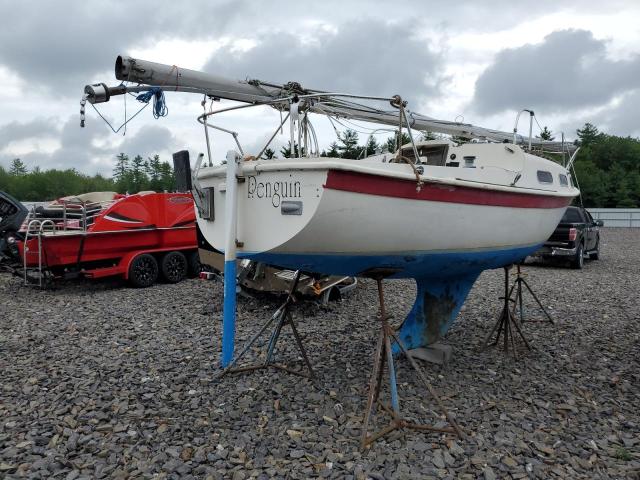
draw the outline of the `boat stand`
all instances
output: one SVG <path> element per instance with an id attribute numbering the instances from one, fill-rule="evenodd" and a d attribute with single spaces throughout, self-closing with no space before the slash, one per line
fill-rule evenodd
<path id="1" fill-rule="evenodd" d="M 276 368 L 297 375 L 314 380 L 315 378 L 314 372 L 299 334 L 295 322 L 292 317 L 290 310 L 291 305 L 296 301 L 295 292 L 302 272 L 299 270 L 295 272 L 292 284 L 286 299 L 273 315 L 247 343 L 240 352 L 215 378 L 217 379 L 231 373 L 237 373 L 246 372 L 269 368 Z M 288 325 L 291 328 L 296 344 L 306 366 L 308 373 L 303 371 L 294 369 L 282 364 L 273 362 L 273 358 L 276 346 L 283 328 Z M 268 344 L 264 362 L 252 365 L 236 367 L 235 366 L 275 321 L 275 327 L 272 331 Z"/>
<path id="2" fill-rule="evenodd" d="M 526 322 L 533 323 L 548 323 L 555 324 L 554 320 L 545 308 L 532 289 L 522 274 L 520 264 L 516 264 L 517 274 L 514 285 L 511 287 L 511 291 L 509 293 L 509 299 L 515 290 L 515 302 L 512 308 L 512 314 L 515 318 L 515 312 L 517 308 L 519 312 L 519 320 L 521 324 Z M 546 317 L 546 320 L 525 320 L 523 301 L 523 286 L 527 289 L 539 307 Z"/>
<path id="3" fill-rule="evenodd" d="M 384 276 L 372 276 L 377 282 L 380 307 L 380 314 L 381 328 L 373 359 L 373 370 L 371 375 L 360 445 L 362 450 L 378 439 L 398 429 L 407 429 L 457 434 L 461 438 L 465 438 L 463 433 L 452 416 L 448 413 L 434 389 L 428 380 L 422 370 L 408 352 L 404 344 L 389 324 L 385 309 L 382 281 Z M 405 356 L 427 389 L 450 424 L 452 428 L 440 428 L 433 426 L 411 422 L 401 416 L 400 411 L 395 367 L 392 349 L 392 341 L 396 343 L 400 350 Z M 368 429 L 374 402 L 378 404 L 392 417 L 390 423 L 382 429 L 369 435 Z M 380 401 L 381 385 L 386 362 L 389 373 L 389 384 L 391 399 L 391 406 L 387 405 Z"/>
<path id="4" fill-rule="evenodd" d="M 504 296 L 499 298 L 504 300 L 502 311 L 497 321 L 489 334 L 486 338 L 483 345 L 483 350 L 487 348 L 491 339 L 497 330 L 497 334 L 495 340 L 490 346 L 495 346 L 499 344 L 501 335 L 503 337 L 503 349 L 508 354 L 511 347 L 513 356 L 517 359 L 517 352 L 514 331 L 518 334 L 524 343 L 528 350 L 532 350 L 516 319 L 510 306 L 511 296 L 513 288 L 509 289 L 509 271 L 511 265 L 504 267 L 505 276 L 504 283 Z"/>

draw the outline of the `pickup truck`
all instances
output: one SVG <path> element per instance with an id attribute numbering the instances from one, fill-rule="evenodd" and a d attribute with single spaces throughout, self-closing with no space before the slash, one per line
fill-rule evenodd
<path id="1" fill-rule="evenodd" d="M 541 249 L 537 251 L 535 255 L 544 259 L 561 259 L 568 260 L 573 268 L 579 269 L 583 268 L 585 256 L 595 261 L 599 258 L 600 228 L 605 224 L 600 220 L 594 220 L 588 211 L 581 207 L 569 206 L 557 227 Z"/>

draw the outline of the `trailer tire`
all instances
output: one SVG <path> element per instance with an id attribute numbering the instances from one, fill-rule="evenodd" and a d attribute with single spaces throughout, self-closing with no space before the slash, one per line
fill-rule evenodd
<path id="1" fill-rule="evenodd" d="M 155 283 L 158 277 L 159 270 L 157 261 L 151 254 L 140 254 L 133 259 L 129 267 L 128 280 L 131 285 L 137 288 L 145 288 L 150 286 Z"/>
<path id="2" fill-rule="evenodd" d="M 161 262 L 161 271 L 163 279 L 169 283 L 178 283 L 186 278 L 188 269 L 187 260 L 184 254 L 178 251 L 171 251 L 164 255 Z"/>
<path id="3" fill-rule="evenodd" d="M 202 270 L 202 266 L 200 261 L 198 250 L 187 253 L 188 272 L 188 276 L 193 278 L 198 276 Z"/>

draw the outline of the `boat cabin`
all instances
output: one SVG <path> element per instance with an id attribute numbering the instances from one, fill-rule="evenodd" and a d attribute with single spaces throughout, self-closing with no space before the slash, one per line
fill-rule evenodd
<path id="1" fill-rule="evenodd" d="M 455 144 L 447 140 L 427 140 L 423 141 L 415 142 L 416 149 L 418 154 L 418 158 L 416 162 L 414 149 L 411 143 L 406 144 L 401 147 L 401 155 L 412 162 L 415 163 L 433 166 L 459 166 L 459 162 L 453 162 L 453 164 L 449 165 L 448 153 L 449 147 Z"/>

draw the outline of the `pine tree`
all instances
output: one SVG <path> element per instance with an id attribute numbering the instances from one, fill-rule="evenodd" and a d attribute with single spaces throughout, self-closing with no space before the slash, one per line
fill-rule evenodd
<path id="1" fill-rule="evenodd" d="M 581 146 L 587 146 L 595 143 L 597 139 L 600 134 L 597 128 L 592 124 L 587 122 L 582 129 L 577 129 L 576 133 L 578 135 Z"/>
<path id="2" fill-rule="evenodd" d="M 338 145 L 336 142 L 332 142 L 329 150 L 325 155 L 330 158 L 338 158 L 340 157 L 340 153 Z"/>
<path id="3" fill-rule="evenodd" d="M 116 164 L 113 171 L 113 177 L 114 181 L 118 182 L 123 180 L 129 170 L 129 158 L 125 153 L 121 153 L 116 156 Z"/>
<path id="4" fill-rule="evenodd" d="M 552 136 L 552 132 L 546 127 L 548 126 L 544 126 L 538 137 L 539 138 L 546 141 L 553 141 L 556 137 Z"/>
<path id="5" fill-rule="evenodd" d="M 287 145 L 288 146 L 283 146 L 280 151 L 280 152 L 283 156 L 283 158 L 291 158 L 291 142 L 289 141 Z M 297 142 L 294 142 L 294 155 L 295 157 L 299 157 L 299 150 Z"/>
<path id="6" fill-rule="evenodd" d="M 273 149 L 269 148 L 267 148 L 264 152 L 262 156 L 263 160 L 264 159 L 270 160 L 276 158 L 275 152 Z"/>
<path id="7" fill-rule="evenodd" d="M 393 153 L 397 151 L 397 138 L 398 134 L 397 133 L 393 136 L 388 138 L 385 145 L 388 152 Z M 400 146 L 405 145 L 411 142 L 410 136 L 406 133 L 402 131 Z"/>
<path id="8" fill-rule="evenodd" d="M 589 157 L 584 155 L 582 150 L 578 153 L 578 158 L 574 164 L 574 168 L 580 188 L 582 197 L 585 207 L 604 207 L 609 204 L 607 200 L 608 192 L 608 177 L 607 173 L 600 170 Z"/>
<path id="9" fill-rule="evenodd" d="M 380 146 L 373 135 L 370 135 L 368 139 L 367 143 L 365 147 L 366 151 L 365 152 L 365 156 L 368 156 L 376 154 L 380 148 Z"/>
<path id="10" fill-rule="evenodd" d="M 28 172 L 26 165 L 22 162 L 20 158 L 16 158 L 14 159 L 13 159 L 10 167 L 9 174 L 12 176 L 23 176 L 27 174 Z"/>
<path id="11" fill-rule="evenodd" d="M 159 191 L 163 190 L 161 182 L 161 163 L 159 155 L 155 154 L 153 157 L 149 157 L 147 162 L 148 166 L 149 186 L 150 190 Z"/>
<path id="12" fill-rule="evenodd" d="M 169 162 L 165 161 L 160 164 L 160 182 L 162 191 L 174 191 L 174 179 L 173 170 Z"/>
<path id="13" fill-rule="evenodd" d="M 139 192 L 145 189 L 148 183 L 148 179 L 145 170 L 145 163 L 141 155 L 137 155 L 133 158 L 131 168 L 132 180 L 131 193 Z"/>
<path id="14" fill-rule="evenodd" d="M 358 146 L 358 135 L 356 131 L 351 129 L 346 129 L 343 133 L 339 135 L 338 141 L 339 141 L 338 149 L 341 153 L 341 158 L 353 159 L 357 158 L 361 152 L 361 150 Z"/>

